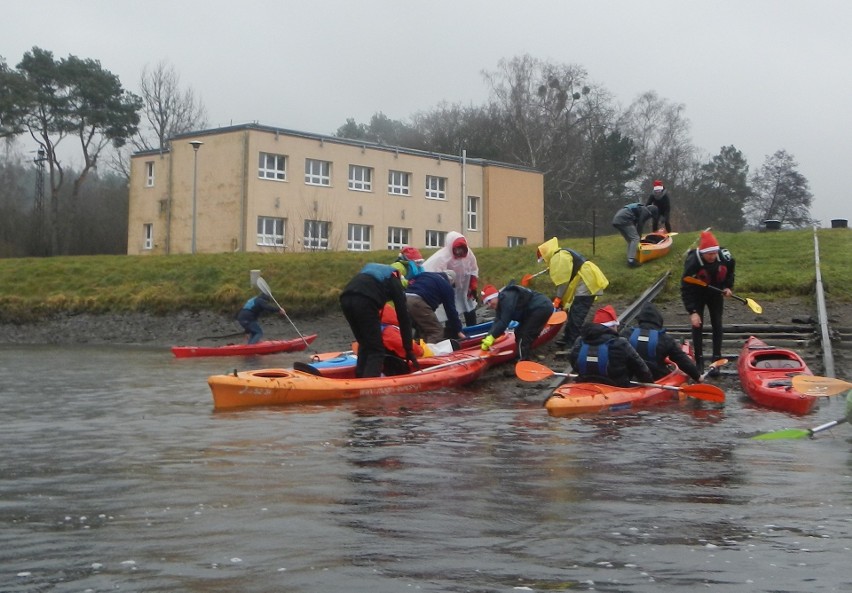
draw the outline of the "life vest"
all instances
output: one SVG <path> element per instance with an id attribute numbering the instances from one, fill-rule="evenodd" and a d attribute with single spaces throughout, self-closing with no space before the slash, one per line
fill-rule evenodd
<path id="1" fill-rule="evenodd" d="M 642 328 L 634 328 L 629 339 L 630 343 L 643 359 L 656 363 L 657 359 L 657 348 L 660 335 L 666 330 L 661 330 Z"/>
<path id="2" fill-rule="evenodd" d="M 392 276 L 400 277 L 399 272 L 393 267 L 389 265 L 374 263 L 368 263 L 359 271 L 361 273 L 369 275 L 373 277 L 378 281 L 383 282 Z"/>
<path id="3" fill-rule="evenodd" d="M 608 345 L 614 338 L 610 338 L 604 343 L 597 345 L 590 345 L 586 342 L 582 342 L 577 361 L 578 365 L 578 370 L 581 375 L 596 375 L 602 377 L 608 377 L 608 364 L 609 360 Z"/>
<path id="4" fill-rule="evenodd" d="M 712 263 L 704 263 L 699 269 L 695 276 L 708 284 L 719 287 L 725 282 L 728 272 L 728 268 L 723 262 L 721 252 L 718 260 Z M 700 257 L 698 253 L 699 261 L 703 261 Z"/>

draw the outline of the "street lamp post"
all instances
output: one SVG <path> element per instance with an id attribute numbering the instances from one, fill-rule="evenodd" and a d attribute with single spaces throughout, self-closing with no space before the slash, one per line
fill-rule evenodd
<path id="1" fill-rule="evenodd" d="M 198 151 L 203 142 L 195 140 L 188 143 L 194 148 L 194 164 L 193 183 L 192 206 L 192 226 L 191 249 L 192 254 L 196 254 L 196 231 L 197 209 L 197 157 Z"/>

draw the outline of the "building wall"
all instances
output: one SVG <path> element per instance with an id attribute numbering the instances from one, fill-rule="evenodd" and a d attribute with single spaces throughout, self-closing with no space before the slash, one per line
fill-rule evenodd
<path id="1" fill-rule="evenodd" d="M 250 125 L 201 132 L 174 138 L 169 153 L 138 153 L 131 158 L 130 203 L 128 247 L 129 254 L 192 252 L 192 214 L 193 188 L 196 202 L 196 252 L 258 251 L 262 252 L 307 251 L 303 238 L 305 219 L 331 222 L 328 249 L 346 250 L 350 224 L 371 226 L 370 250 L 387 249 L 389 226 L 410 229 L 409 244 L 425 248 L 427 231 L 460 231 L 473 247 L 506 245 L 506 236 L 524 236 L 528 242 L 539 241 L 543 230 L 543 183 L 541 173 L 472 159 L 464 161 L 456 156 L 433 154 Z M 286 220 L 283 245 L 258 245 L 258 217 Z M 285 157 L 286 180 L 262 178 L 259 174 L 260 153 Z M 329 185 L 313 185 L 305 182 L 305 159 L 331 163 Z M 349 165 L 358 165 L 372 168 L 372 187 L 366 192 L 349 188 Z M 408 172 L 410 195 L 395 195 L 388 192 L 388 171 Z M 445 199 L 426 198 L 426 176 L 445 178 Z M 480 198 L 476 229 L 469 229 L 465 195 Z M 145 225 L 153 225 L 153 244 L 146 246 Z M 148 166 L 154 166 L 154 185 L 147 185 Z M 195 140 L 203 142 L 196 155 L 189 142 Z M 520 210 L 527 214 L 522 221 L 515 220 Z M 197 163 L 196 182 L 193 172 Z"/>

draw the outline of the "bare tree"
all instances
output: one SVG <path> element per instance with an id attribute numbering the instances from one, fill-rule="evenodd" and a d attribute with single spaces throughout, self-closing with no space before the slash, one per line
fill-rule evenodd
<path id="1" fill-rule="evenodd" d="M 752 178 L 753 193 L 745 208 L 746 219 L 749 224 L 756 228 L 765 220 L 777 220 L 784 224 L 798 228 L 808 226 L 814 222 L 810 215 L 810 209 L 813 198 L 807 178 L 797 171 L 798 164 L 792 156 L 782 149 L 767 157 L 765 162 L 755 173 Z"/>

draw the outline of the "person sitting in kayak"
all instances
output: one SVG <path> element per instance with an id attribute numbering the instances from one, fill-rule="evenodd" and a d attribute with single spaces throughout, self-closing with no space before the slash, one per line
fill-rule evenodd
<path id="1" fill-rule="evenodd" d="M 610 305 L 597 309 L 592 323 L 584 326 L 581 335 L 569 353 L 569 359 L 573 369 L 578 375 L 577 382 L 587 382 L 600 383 L 629 388 L 631 381 L 635 378 L 644 383 L 653 383 L 653 377 L 646 363 L 628 341 L 617 333 L 618 321 L 615 309 Z"/>
<path id="2" fill-rule="evenodd" d="M 248 337 L 247 344 L 254 344 L 260 341 L 263 335 L 263 331 L 258 321 L 259 317 L 265 312 L 277 312 L 282 315 L 285 315 L 285 310 L 272 303 L 266 294 L 261 293 L 246 302 L 243 307 L 238 313 L 236 317 L 237 321 L 243 328 Z"/>
<path id="3" fill-rule="evenodd" d="M 406 374 L 411 371 L 409 364 L 406 360 L 407 351 L 403 344 L 401 331 L 399 327 L 399 322 L 394 305 L 389 302 L 383 308 L 381 317 L 382 329 L 382 339 L 387 355 L 383 367 L 384 376 Z M 410 351 L 419 358 L 424 356 L 424 348 L 412 339 L 410 346 Z"/>
<path id="4" fill-rule="evenodd" d="M 689 355 L 683 350 L 677 340 L 668 335 L 664 327 L 664 319 L 658 308 L 653 303 L 647 302 L 637 316 L 637 327 L 629 327 L 622 331 L 622 336 L 626 337 L 632 346 L 645 361 L 655 380 L 663 377 L 671 372 L 671 368 L 668 363 L 669 360 L 696 382 L 700 382 L 700 374 L 696 365 Z"/>
<path id="5" fill-rule="evenodd" d="M 518 285 L 509 285 L 499 291 L 494 286 L 489 284 L 482 290 L 482 301 L 489 308 L 495 311 L 495 317 L 489 334 L 484 337 L 481 343 L 481 349 L 486 351 L 490 349 L 496 339 L 502 336 L 513 320 L 519 322 L 514 331 L 517 345 L 517 361 L 530 360 L 533 343 L 539 335 L 554 311 L 552 303 L 546 295 Z"/>

